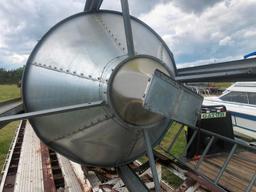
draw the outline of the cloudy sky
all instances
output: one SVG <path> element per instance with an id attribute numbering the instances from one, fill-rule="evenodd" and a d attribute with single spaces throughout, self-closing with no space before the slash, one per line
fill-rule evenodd
<path id="1" fill-rule="evenodd" d="M 245 54 L 256 50 L 256 0 L 130 0 L 130 10 L 132 14 L 145 22 L 160 34 L 174 54 L 177 65 L 189 65 L 241 58 Z M 3 67 L 10 69 L 24 65 L 32 49 L 45 32 L 57 22 L 73 14 L 83 10 L 85 0 L 4 0 L 0 0 L 0 68 Z M 102 8 L 107 9 L 120 10 L 120 5 L 119 0 L 104 0 Z"/>

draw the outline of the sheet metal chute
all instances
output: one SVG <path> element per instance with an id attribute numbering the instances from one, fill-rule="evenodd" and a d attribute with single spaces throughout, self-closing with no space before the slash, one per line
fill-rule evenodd
<path id="1" fill-rule="evenodd" d="M 122 8 L 122 13 L 111 11 L 98 10 L 102 2 L 98 1 L 87 1 L 84 12 L 76 14 L 62 21 L 49 30 L 38 43 L 28 59 L 22 83 L 22 95 L 25 107 L 27 113 L 0 119 L 7 121 L 17 119 L 28 118 L 39 138 L 52 149 L 74 161 L 84 164 L 103 167 L 119 167 L 120 173 L 125 181 L 129 171 L 125 165 L 133 161 L 144 153 L 148 154 L 152 171 L 154 178 L 156 191 L 160 190 L 155 167 L 152 149 L 161 139 L 168 128 L 171 121 L 175 120 L 188 125 L 195 125 L 201 106 L 202 98 L 174 80 L 176 71 L 173 55 L 159 35 L 143 22 L 129 15 L 128 0 L 121 0 Z"/>

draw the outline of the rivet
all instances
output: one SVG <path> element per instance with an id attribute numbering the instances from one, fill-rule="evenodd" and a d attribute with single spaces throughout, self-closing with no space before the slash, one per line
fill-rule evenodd
<path id="1" fill-rule="evenodd" d="M 66 72 L 69 72 L 69 70 L 66 70 Z"/>
<path id="2" fill-rule="evenodd" d="M 60 68 L 61 71 L 64 69 Z"/>
<path id="3" fill-rule="evenodd" d="M 118 45 L 120 46 L 121 44 L 119 41 Z"/>
<path id="4" fill-rule="evenodd" d="M 89 74 L 89 78 L 92 78 L 91 74 L 90 76 Z"/>
<path id="5" fill-rule="evenodd" d="M 83 76 L 85 74 L 82 73 L 79 75 Z"/>
<path id="6" fill-rule="evenodd" d="M 73 74 L 76 74 L 76 71 L 74 71 Z"/>

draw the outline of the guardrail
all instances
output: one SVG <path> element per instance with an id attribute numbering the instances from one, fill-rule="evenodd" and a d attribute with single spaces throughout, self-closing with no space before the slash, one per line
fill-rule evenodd
<path id="1" fill-rule="evenodd" d="M 2 102 L 0 102 L 0 117 L 3 116 L 19 114 L 20 113 L 24 110 L 23 105 L 21 98 L 16 98 L 14 99 L 9 100 Z M 9 123 L 10 122 L 0 122 L 0 129 L 4 127 L 5 125 Z"/>

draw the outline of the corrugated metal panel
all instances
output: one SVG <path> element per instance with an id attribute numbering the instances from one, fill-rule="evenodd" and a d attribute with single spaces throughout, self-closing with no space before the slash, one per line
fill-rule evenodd
<path id="1" fill-rule="evenodd" d="M 17 192 L 37 192 L 44 191 L 43 183 L 42 164 L 40 149 L 40 141 L 36 135 L 35 134 L 30 124 L 28 122 L 25 129 L 25 131 L 23 144 L 22 146 L 20 158 L 18 170 L 17 174 L 15 187 L 14 191 Z"/>

